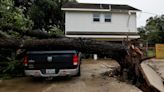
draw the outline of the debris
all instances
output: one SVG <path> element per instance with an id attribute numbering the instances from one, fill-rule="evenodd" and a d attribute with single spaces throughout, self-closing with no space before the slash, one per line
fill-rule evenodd
<path id="1" fill-rule="evenodd" d="M 160 92 L 164 92 L 164 88 L 163 81 L 159 75 L 147 64 L 144 62 L 142 63 L 141 64 L 141 70 L 140 68 L 142 75 L 143 73 L 144 80 L 145 78 L 147 85 L 148 83 L 148 87 L 149 85 L 152 89 L 157 90 Z"/>

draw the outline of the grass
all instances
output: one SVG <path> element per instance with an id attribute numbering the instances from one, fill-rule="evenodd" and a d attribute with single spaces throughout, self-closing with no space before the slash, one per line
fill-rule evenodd
<path id="1" fill-rule="evenodd" d="M 147 52 L 147 56 L 150 57 L 155 56 L 155 52 L 152 50 L 148 50 Z"/>

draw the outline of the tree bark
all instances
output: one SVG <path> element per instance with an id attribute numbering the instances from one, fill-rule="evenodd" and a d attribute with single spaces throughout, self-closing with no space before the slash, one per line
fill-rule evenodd
<path id="1" fill-rule="evenodd" d="M 22 41 L 18 39 L 6 38 L 0 38 L 0 48 L 8 48 L 15 49 L 20 47 Z"/>
<path id="2" fill-rule="evenodd" d="M 55 50 L 61 49 L 66 50 L 79 50 L 77 51 L 88 53 L 108 55 L 108 56 L 113 55 L 116 53 L 117 54 L 121 57 L 125 57 L 126 53 L 127 55 L 127 50 L 125 46 L 118 44 L 116 44 L 104 41 L 100 41 L 88 39 L 74 38 L 63 38 L 45 39 L 39 39 L 23 40 L 19 39 L 5 38 L 0 38 L 0 47 L 3 48 L 19 48 L 31 50 L 44 50 L 48 49 Z"/>

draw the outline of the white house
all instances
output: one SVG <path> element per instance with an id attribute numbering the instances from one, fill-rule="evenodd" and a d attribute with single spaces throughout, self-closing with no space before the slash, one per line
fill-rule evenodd
<path id="1" fill-rule="evenodd" d="M 70 37 L 80 37 L 91 38 L 102 39 L 112 41 L 121 41 L 125 38 L 132 39 L 140 38 L 141 37 L 137 34 L 136 19 L 136 12 L 140 11 L 140 10 L 135 8 L 128 5 L 124 5 L 106 4 L 96 4 L 76 3 L 66 3 L 62 8 L 63 11 L 65 11 L 65 36 Z"/>

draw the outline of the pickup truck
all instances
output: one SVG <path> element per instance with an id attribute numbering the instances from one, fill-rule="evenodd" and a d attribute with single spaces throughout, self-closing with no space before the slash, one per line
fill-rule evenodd
<path id="1" fill-rule="evenodd" d="M 60 51 L 55 50 L 57 51 L 28 51 L 25 56 L 24 59 L 24 63 L 25 75 L 35 77 L 48 77 L 65 76 L 80 76 L 81 73 L 80 68 L 81 60 L 81 56 L 79 52 L 75 50 L 58 50 Z"/>

